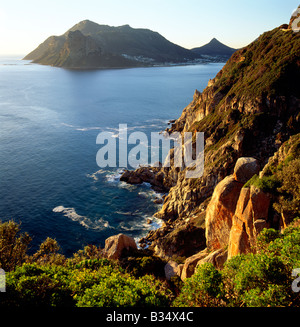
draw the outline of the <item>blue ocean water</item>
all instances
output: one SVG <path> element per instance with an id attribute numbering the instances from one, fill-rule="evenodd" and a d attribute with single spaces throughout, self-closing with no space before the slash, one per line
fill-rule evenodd
<path id="1" fill-rule="evenodd" d="M 103 131 L 117 131 L 119 124 L 127 124 L 129 131 L 158 132 L 166 128 L 168 120 L 179 118 L 184 107 L 192 100 L 194 89 L 202 90 L 206 87 L 208 80 L 214 77 L 224 64 L 213 64 L 189 66 L 85 71 L 71 70 L 38 65 L 15 58 L 0 58 L 0 220 L 5 221 L 12 219 L 21 223 L 22 230 L 27 232 L 33 237 L 32 251 L 49 236 L 56 239 L 67 256 L 88 244 L 104 245 L 105 238 L 120 233 L 125 233 L 138 239 L 157 226 L 158 221 L 151 225 L 147 225 L 147 218 L 151 217 L 160 207 L 152 201 L 158 196 L 148 185 L 132 186 L 119 181 L 120 169 L 116 168 L 99 169 L 96 162 L 96 154 L 100 147 L 96 142 L 97 135 Z"/>

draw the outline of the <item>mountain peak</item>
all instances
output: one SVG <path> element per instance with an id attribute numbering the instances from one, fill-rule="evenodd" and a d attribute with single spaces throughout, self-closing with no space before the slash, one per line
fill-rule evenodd
<path id="1" fill-rule="evenodd" d="M 200 55 L 219 56 L 225 57 L 229 58 L 236 50 L 225 45 L 215 38 L 213 38 L 210 42 L 205 45 L 201 47 L 192 49 L 192 51 Z"/>
<path id="2" fill-rule="evenodd" d="M 99 26 L 100 25 L 96 23 L 87 19 L 83 20 L 73 26 L 72 29 L 76 27 L 77 29 L 81 28 L 85 26 L 95 26 L 95 25 Z"/>
<path id="3" fill-rule="evenodd" d="M 106 25 L 100 25 L 94 22 L 87 19 L 82 21 L 81 21 L 68 30 L 65 34 L 71 31 L 73 32 L 78 30 L 79 31 L 83 33 L 81 34 L 88 35 L 95 34 L 99 32 L 100 30 L 101 29 L 109 27 Z"/>

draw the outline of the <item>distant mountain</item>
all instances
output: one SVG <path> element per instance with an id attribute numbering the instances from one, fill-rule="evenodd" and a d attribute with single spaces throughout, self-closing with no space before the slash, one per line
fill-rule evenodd
<path id="1" fill-rule="evenodd" d="M 219 41 L 215 38 L 213 38 L 209 43 L 201 47 L 195 48 L 192 49 L 193 52 L 199 55 L 205 56 L 218 57 L 223 57 L 229 59 L 231 56 L 237 49 L 231 48 L 225 45 Z"/>
<path id="2" fill-rule="evenodd" d="M 35 63 L 72 68 L 94 68 L 117 67 L 133 67 L 172 63 L 176 64 L 189 62 L 201 58 L 197 53 L 174 44 L 166 39 L 158 33 L 147 29 L 136 29 L 132 28 L 128 25 L 117 27 L 113 27 L 106 25 L 100 25 L 88 20 L 84 20 L 74 26 L 61 36 L 52 36 L 47 39 L 33 51 L 27 55 L 24 59 L 31 60 Z"/>

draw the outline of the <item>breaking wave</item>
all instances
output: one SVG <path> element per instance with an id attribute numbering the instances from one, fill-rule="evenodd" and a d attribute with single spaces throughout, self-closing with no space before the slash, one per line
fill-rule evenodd
<path id="1" fill-rule="evenodd" d="M 89 174 L 85 175 L 89 178 L 91 178 L 95 181 L 98 181 L 98 175 L 106 173 L 107 172 L 103 169 L 101 169 L 92 174 Z"/>
<path id="2" fill-rule="evenodd" d="M 53 209 L 53 212 L 57 213 L 61 213 L 66 217 L 72 220 L 77 222 L 81 225 L 88 229 L 100 230 L 104 230 L 110 228 L 114 228 L 110 226 L 109 222 L 104 220 L 105 219 L 100 218 L 93 221 L 89 218 L 88 217 L 79 215 L 74 208 L 67 208 L 63 206 L 58 206 Z"/>

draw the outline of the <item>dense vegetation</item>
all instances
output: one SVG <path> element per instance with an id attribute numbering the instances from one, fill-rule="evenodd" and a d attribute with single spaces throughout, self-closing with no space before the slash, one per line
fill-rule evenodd
<path id="1" fill-rule="evenodd" d="M 298 83 L 300 76 L 300 65 L 299 61 L 300 41 L 300 37 L 299 33 L 295 33 L 291 30 L 287 30 L 280 28 L 276 28 L 273 30 L 265 33 L 252 43 L 246 47 L 234 53 L 225 67 L 217 76 L 219 90 L 227 93 L 227 96 L 234 96 L 240 94 L 247 97 L 253 98 L 267 94 L 270 96 L 279 95 L 287 96 L 292 95 L 300 97 Z"/>
<path id="2" fill-rule="evenodd" d="M 300 306 L 300 294 L 292 291 L 291 286 L 295 279 L 292 275 L 292 270 L 300 267 L 300 221 L 296 221 L 281 233 L 272 229 L 266 229 L 261 233 L 254 253 L 237 256 L 228 261 L 222 271 L 217 270 L 212 264 L 203 264 L 192 277 L 181 282 L 177 277 L 168 282 L 161 276 L 162 265 L 159 259 L 140 251 L 120 262 L 114 262 L 103 258 L 101 249 L 94 246 L 88 246 L 74 254 L 72 258 L 65 258 L 59 251 L 59 246 L 55 240 L 48 238 L 40 246 L 39 250 L 33 255 L 27 254 L 30 239 L 29 234 L 20 234 L 20 226 L 12 221 L 0 224 L 0 267 L 6 271 L 6 293 L 1 294 L 0 306 L 51 306 L 128 307 L 137 306 L 141 307 L 186 306 Z"/>
<path id="3" fill-rule="evenodd" d="M 104 258 L 101 249 L 94 246 L 88 246 L 74 254 L 72 258 L 65 258 L 59 251 L 59 246 L 55 240 L 48 238 L 41 244 L 39 250 L 33 255 L 27 254 L 30 237 L 26 234 L 20 234 L 20 226 L 12 221 L 0 224 L 0 267 L 6 271 L 6 290 L 1 299 L 1 304 L 11 306 L 99 306 L 103 307 L 114 306 L 167 306 L 170 301 L 170 293 L 165 284 L 160 282 L 150 275 L 137 276 L 140 271 L 131 269 L 129 264 L 126 272 L 122 265 Z M 148 267 L 145 259 L 141 265 L 146 273 Z M 139 265 L 135 264 L 136 270 Z"/>
<path id="4" fill-rule="evenodd" d="M 226 262 L 224 269 L 219 272 L 213 265 L 208 263 L 203 265 L 198 269 L 197 273 L 185 282 L 180 294 L 172 304 L 180 306 L 248 306 L 252 307 L 285 306 L 300 306 L 300 294 L 293 291 L 291 287 L 295 277 L 292 277 L 292 270 L 300 267 L 300 225 L 298 221 L 285 230 L 282 234 L 273 229 L 266 229 L 260 234 L 257 245 L 256 254 L 252 253 L 236 256 Z"/>
<path id="5" fill-rule="evenodd" d="M 243 187 L 249 187 L 252 185 L 272 195 L 273 209 L 279 214 L 283 214 L 291 220 L 292 220 L 300 213 L 300 134 L 296 134 L 287 141 L 283 146 L 281 157 L 274 162 L 271 161 L 266 167 L 264 174 L 261 178 L 255 174 Z"/>

